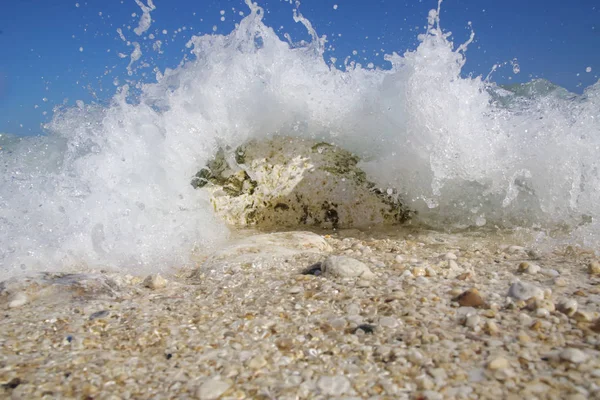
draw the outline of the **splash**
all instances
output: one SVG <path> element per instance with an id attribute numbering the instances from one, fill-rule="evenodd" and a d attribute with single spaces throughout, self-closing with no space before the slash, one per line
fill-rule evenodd
<path id="1" fill-rule="evenodd" d="M 189 180 L 220 147 L 281 134 L 332 142 L 359 155 L 363 161 L 361 166 L 382 188 L 394 187 L 407 205 L 418 212 L 419 221 L 435 227 L 452 229 L 479 226 L 525 227 L 550 232 L 559 228 L 573 235 L 571 240 L 590 245 L 599 243 L 600 193 L 599 159 L 600 141 L 600 82 L 590 87 L 580 97 L 539 82 L 517 87 L 502 88 L 479 77 L 460 77 L 469 41 L 456 47 L 440 26 L 439 9 L 430 11 L 427 32 L 420 36 L 417 50 L 386 56 L 392 69 L 384 70 L 351 65 L 341 71 L 323 60 L 324 38 L 318 36 L 308 20 L 298 13 L 293 18 L 305 25 L 313 41 L 301 45 L 283 41 L 262 21 L 263 9 L 247 0 L 250 13 L 231 34 L 196 36 L 187 43 L 195 58 L 157 75 L 155 83 L 140 85 L 141 93 L 131 102 L 129 86 L 120 87 L 109 106 L 87 105 L 58 111 L 49 125 L 49 136 L 6 141 L 0 152 L 0 277 L 79 264 L 127 269 L 134 273 L 189 264 L 193 249 L 215 246 L 227 237 L 227 229 L 213 214 L 205 193 L 193 189 Z"/>

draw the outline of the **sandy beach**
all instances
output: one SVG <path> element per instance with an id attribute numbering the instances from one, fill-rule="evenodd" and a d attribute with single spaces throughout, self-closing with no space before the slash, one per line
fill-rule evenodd
<path id="1" fill-rule="evenodd" d="M 210 254 L 197 254 L 197 268 L 143 277 L 108 271 L 39 275 L 30 279 L 11 280 L 0 284 L 2 319 L 0 326 L 0 380 L 2 397 L 16 399 L 49 398 L 104 399 L 141 398 L 258 399 L 500 399 L 583 399 L 600 397 L 600 266 L 592 253 L 569 247 L 546 253 L 533 250 L 514 234 L 478 231 L 450 234 L 424 230 L 390 228 L 370 231 L 293 232 L 275 233 L 241 231 L 236 240 Z"/>

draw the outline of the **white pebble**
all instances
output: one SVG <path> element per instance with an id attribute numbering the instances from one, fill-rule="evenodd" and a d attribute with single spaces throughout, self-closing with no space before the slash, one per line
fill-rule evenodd
<path id="1" fill-rule="evenodd" d="M 9 308 L 15 308 L 20 307 L 28 303 L 29 302 L 29 298 L 28 297 L 25 293 L 19 292 L 19 293 L 15 294 L 9 304 Z"/>
<path id="2" fill-rule="evenodd" d="M 544 296 L 543 290 L 536 286 L 532 284 L 524 283 L 519 281 L 515 281 L 510 287 L 508 292 L 508 296 L 514 298 L 518 300 L 527 300 L 531 298 L 543 298 Z"/>
<path id="3" fill-rule="evenodd" d="M 300 286 L 294 286 L 289 289 L 288 288 L 288 293 L 291 294 L 296 294 L 301 293 L 305 290 Z"/>
<path id="4" fill-rule="evenodd" d="M 568 348 L 562 351 L 561 351 L 559 355 L 560 359 L 566 361 L 577 364 L 584 362 L 587 358 L 587 355 L 580 350 L 575 348 Z"/>
<path id="5" fill-rule="evenodd" d="M 457 257 L 454 253 L 450 252 L 449 252 L 445 254 L 444 258 L 447 260 L 456 260 L 457 258 Z"/>
<path id="6" fill-rule="evenodd" d="M 536 311 L 536 316 L 541 318 L 545 318 L 549 316 L 550 314 L 550 313 L 547 309 L 543 308 L 538 308 Z"/>
<path id="7" fill-rule="evenodd" d="M 396 318 L 388 316 L 384 316 L 386 317 L 381 317 L 379 320 L 379 325 L 383 327 L 391 328 L 395 328 L 398 324 L 398 322 Z"/>
<path id="8" fill-rule="evenodd" d="M 324 376 L 320 378 L 317 382 L 317 386 L 320 390 L 323 395 L 330 396 L 338 396 L 348 392 L 351 386 L 349 380 L 344 376 L 337 375 L 339 376 Z"/>
<path id="9" fill-rule="evenodd" d="M 568 299 L 561 301 L 558 306 L 558 310 L 563 313 L 569 316 L 570 316 L 574 315 L 578 308 L 578 304 L 576 300 L 572 299 Z"/>
<path id="10" fill-rule="evenodd" d="M 216 400 L 229 389 L 231 385 L 227 382 L 216 379 L 209 379 L 200 386 L 197 392 L 197 395 L 200 400 Z"/>
<path id="11" fill-rule="evenodd" d="M 323 273 L 327 275 L 332 275 L 340 277 L 360 277 L 364 279 L 369 279 L 375 277 L 374 273 L 362 262 L 352 258 L 344 256 L 330 256 L 322 264 Z"/>
<path id="12" fill-rule="evenodd" d="M 489 362 L 488 364 L 488 368 L 492 370 L 496 370 L 508 368 L 510 366 L 509 361 L 502 357 L 497 357 Z"/>

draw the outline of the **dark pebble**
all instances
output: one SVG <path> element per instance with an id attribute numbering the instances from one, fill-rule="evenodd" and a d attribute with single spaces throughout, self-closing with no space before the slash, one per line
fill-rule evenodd
<path id="1" fill-rule="evenodd" d="M 355 329 L 354 329 L 353 333 L 355 333 L 359 330 L 363 330 L 366 334 L 373 334 L 376 327 L 374 325 L 366 324 L 361 324 Z"/>
<path id="2" fill-rule="evenodd" d="M 169 353 L 165 355 L 166 359 L 169 360 L 172 358 L 172 354 L 170 353 Z"/>
<path id="3" fill-rule="evenodd" d="M 94 313 L 90 315 L 89 320 L 92 320 L 105 317 L 109 315 L 109 311 L 107 310 L 103 310 Z"/>
<path id="4" fill-rule="evenodd" d="M 321 262 L 317 262 L 319 263 L 314 264 L 306 269 L 301 273 L 304 275 L 314 275 L 316 276 L 321 275 L 322 271 L 322 266 Z"/>
<path id="5" fill-rule="evenodd" d="M 73 339 L 74 338 L 70 335 L 66 337 L 66 340 L 70 343 L 71 343 Z"/>
<path id="6" fill-rule="evenodd" d="M 19 386 L 22 382 L 20 378 L 16 377 L 18 378 L 14 378 L 7 383 L 3 384 L 2 385 L 2 386 L 8 389 L 14 389 Z"/>

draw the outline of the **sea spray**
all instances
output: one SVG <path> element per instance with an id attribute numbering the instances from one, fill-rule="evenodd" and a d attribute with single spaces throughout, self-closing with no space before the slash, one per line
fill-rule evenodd
<path id="1" fill-rule="evenodd" d="M 353 152 L 363 160 L 360 165 L 381 188 L 394 187 L 410 208 L 418 212 L 416 222 L 447 229 L 477 226 L 522 227 L 551 232 L 558 229 L 571 233 L 573 243 L 593 245 L 598 243 L 600 208 L 599 154 L 600 144 L 600 83 L 588 88 L 582 96 L 534 91 L 528 97 L 513 88 L 504 89 L 479 77 L 461 77 L 468 43 L 456 47 L 439 25 L 439 8 L 430 12 L 428 28 L 415 51 L 388 55 L 390 70 L 363 68 L 357 64 L 341 70 L 323 60 L 324 38 L 320 38 L 305 18 L 296 13 L 295 19 L 305 24 L 314 40 L 299 46 L 282 40 L 262 20 L 262 8 L 247 2 L 251 11 L 229 35 L 193 36 L 188 44 L 194 57 L 177 68 L 158 73 L 156 83 L 142 84 L 139 96 L 127 86 L 121 86 L 108 106 L 86 105 L 58 111 L 48 126 L 49 136 L 7 141 L 0 153 L 0 278 L 21 273 L 81 266 L 122 268 L 134 273 L 189 264 L 193 250 L 213 246 L 227 238 L 227 229 L 213 214 L 206 193 L 189 185 L 192 177 L 221 148 L 278 134 L 331 142 Z"/>

